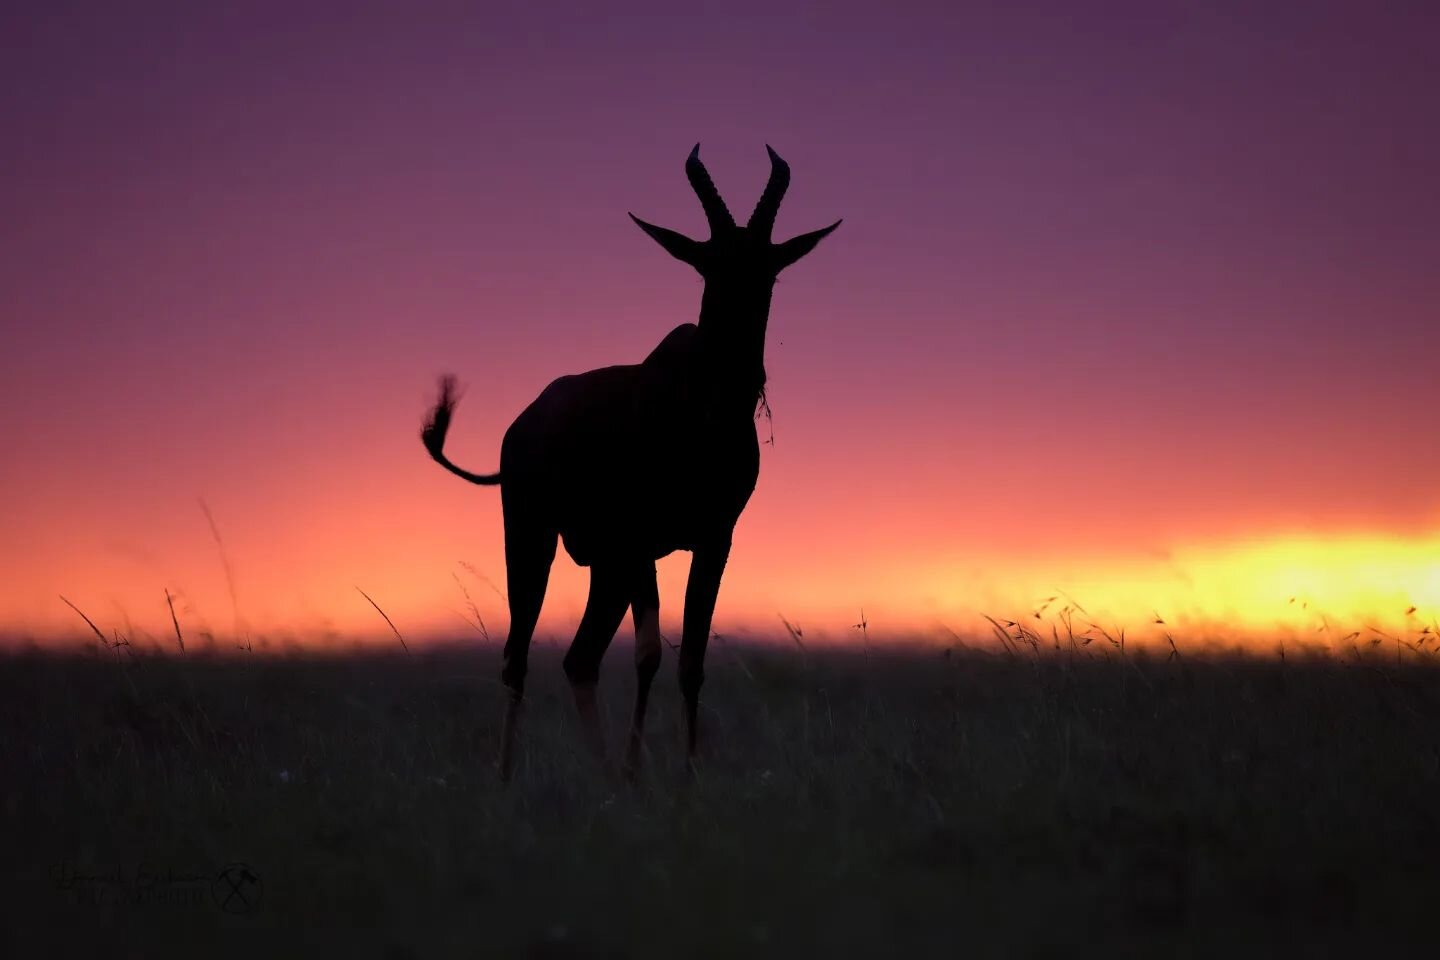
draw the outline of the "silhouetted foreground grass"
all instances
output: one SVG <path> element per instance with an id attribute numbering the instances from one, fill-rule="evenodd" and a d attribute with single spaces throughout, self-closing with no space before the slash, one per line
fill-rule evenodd
<path id="1" fill-rule="evenodd" d="M 933 956 L 1038 954 L 1403 953 L 1430 943 L 1440 884 L 1440 670 L 1382 661 L 1082 660 L 931 653 L 877 656 L 713 646 L 704 702 L 708 754 L 693 785 L 682 776 L 673 658 L 653 703 L 650 767 L 638 788 L 596 769 L 583 755 L 554 649 L 536 649 L 517 781 L 503 789 L 492 771 L 501 709 L 494 650 L 332 660 L 13 657 L 0 661 L 7 956 L 126 955 L 564 956 Z M 602 678 L 612 746 L 619 745 L 633 684 L 627 649 L 615 649 Z"/>

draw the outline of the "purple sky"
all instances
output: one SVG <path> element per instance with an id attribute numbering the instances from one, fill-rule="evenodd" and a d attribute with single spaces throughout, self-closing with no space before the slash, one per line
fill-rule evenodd
<path id="1" fill-rule="evenodd" d="M 1285 527 L 1401 530 L 1437 519 L 1437 330 L 1440 137 L 1435 126 L 1437 7 L 1420 3 L 627 4 L 459 3 L 50 3 L 8 4 L 0 17 L 0 306 L 5 320 L 0 365 L 0 492 L 12 506 L 0 617 L 33 622 L 65 582 L 102 579 L 124 593 L 141 575 L 108 555 L 123 553 L 192 577 L 209 545 L 193 501 L 203 495 L 235 530 L 236 551 L 330 617 L 317 570 L 355 565 L 383 585 L 423 554 L 471 543 L 499 576 L 498 505 L 449 483 L 424 461 L 413 434 L 435 373 L 454 368 L 470 386 L 454 441 L 471 468 L 491 469 L 505 424 L 553 376 L 637 358 L 698 308 L 699 282 L 631 226 L 625 212 L 703 237 L 703 218 L 681 170 L 694 141 L 733 210 L 748 212 L 764 183 L 768 141 L 795 169 L 776 233 L 787 236 L 844 218 L 844 227 L 781 281 L 767 347 L 777 436 L 737 547 L 736 596 L 771 603 L 758 585 L 803 541 L 838 551 L 813 574 L 839 585 L 897 561 L 1036 545 L 1162 549 L 1169 539 Z M 287 611 L 282 586 L 251 586 Z"/>

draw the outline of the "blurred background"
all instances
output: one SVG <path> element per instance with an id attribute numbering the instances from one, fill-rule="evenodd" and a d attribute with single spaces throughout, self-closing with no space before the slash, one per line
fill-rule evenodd
<path id="1" fill-rule="evenodd" d="M 426 459 L 416 434 L 439 372 L 454 371 L 468 387 L 448 449 L 467 468 L 493 470 L 507 423 L 555 376 L 642 358 L 674 325 L 696 318 L 701 282 L 634 228 L 625 212 L 702 237 L 704 219 L 681 168 L 695 141 L 731 209 L 747 213 L 765 184 L 768 141 L 795 171 L 776 236 L 846 223 L 776 287 L 767 352 L 774 429 L 721 593 L 717 630 L 781 630 L 776 615 L 843 640 L 863 610 L 872 630 L 976 629 L 980 612 L 1023 614 L 1063 591 L 1095 615 L 1124 621 L 1320 629 L 1322 617 L 1398 621 L 1440 608 L 1440 451 L 1435 442 L 1440 140 L 1431 116 L 1434 12 L 1421 3 L 1206 4 L 1054 3 L 898 4 L 564 4 L 16 3 L 0 14 L 0 316 L 0 627 L 11 637 L 70 638 L 88 630 L 57 596 L 62 593 L 106 629 L 165 634 L 167 589 L 188 629 L 321 644 L 389 634 L 358 585 L 410 636 L 471 634 L 469 602 L 499 635 L 506 622 L 499 494 L 457 482 Z M 567 631 L 578 618 L 586 576 L 560 555 L 542 630 Z M 687 556 L 661 562 L 665 621 L 679 613 Z"/>

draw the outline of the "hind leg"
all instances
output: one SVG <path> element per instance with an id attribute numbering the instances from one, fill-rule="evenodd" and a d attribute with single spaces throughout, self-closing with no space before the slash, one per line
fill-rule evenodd
<path id="1" fill-rule="evenodd" d="M 632 588 L 631 604 L 635 635 L 635 663 L 637 674 L 636 697 L 625 763 L 626 774 L 633 777 L 638 771 L 640 766 L 644 722 L 649 691 L 654 677 L 659 668 L 662 655 L 662 647 L 659 629 L 659 599 L 654 562 L 640 572 Z"/>
<path id="2" fill-rule="evenodd" d="M 528 665 L 528 651 L 541 609 L 556 548 L 557 535 L 541 526 L 528 523 L 511 510 L 506 510 L 505 535 L 508 597 L 510 613 L 510 625 L 504 649 L 501 678 L 507 692 L 507 702 L 502 729 L 499 765 L 502 780 L 508 780 L 512 772 L 515 734 L 518 723 Z"/>
<path id="3" fill-rule="evenodd" d="M 564 669 L 570 681 L 581 721 L 582 733 L 591 752 L 598 759 L 603 759 L 605 752 L 604 739 L 595 698 L 600 663 L 630 603 L 629 584 L 622 565 L 597 563 L 592 566 L 588 600 L 576 636 L 564 660 Z"/>

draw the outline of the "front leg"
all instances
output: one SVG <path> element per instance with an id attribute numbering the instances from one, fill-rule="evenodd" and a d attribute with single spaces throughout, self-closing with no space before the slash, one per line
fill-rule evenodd
<path id="1" fill-rule="evenodd" d="M 687 724 L 687 758 L 692 764 L 696 753 L 698 696 L 704 677 L 703 664 L 720 583 L 732 544 L 727 538 L 696 548 L 693 553 L 686 590 L 682 639 L 679 657 L 679 680 L 685 705 Z"/>

